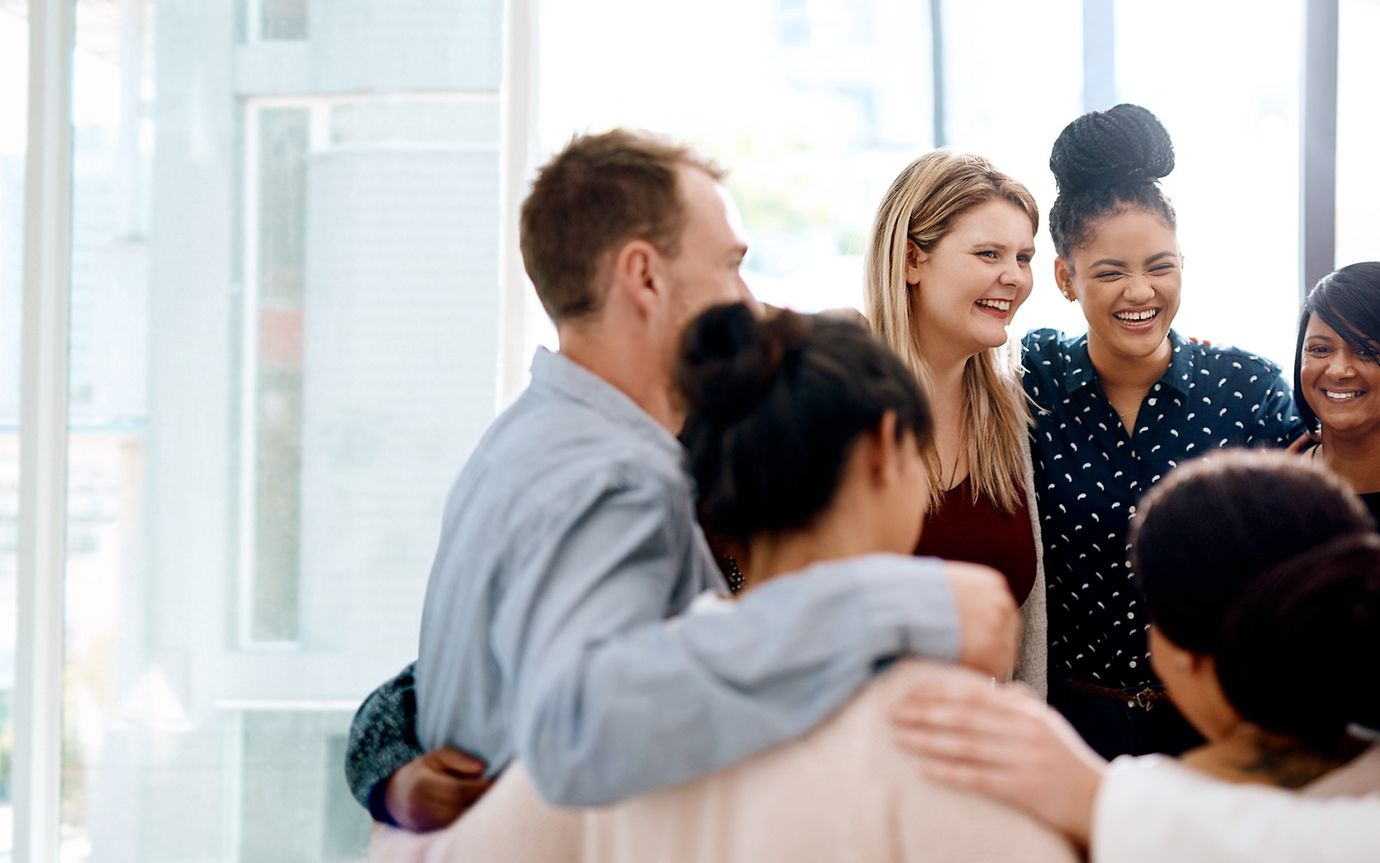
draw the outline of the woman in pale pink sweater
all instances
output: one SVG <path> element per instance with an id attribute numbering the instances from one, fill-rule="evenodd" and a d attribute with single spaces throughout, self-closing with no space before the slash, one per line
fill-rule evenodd
<path id="1" fill-rule="evenodd" d="M 901 658 L 828 721 L 802 738 L 695 781 L 596 811 L 553 810 L 538 799 L 519 764 L 509 768 L 492 791 L 454 826 L 422 838 L 380 828 L 373 848 L 375 860 L 455 860 L 496 859 L 731 863 L 735 861 L 965 861 L 1012 860 L 1060 863 L 1075 860 L 1070 844 L 1046 827 L 1006 806 L 930 783 L 920 776 L 917 760 L 894 747 L 887 716 L 902 691 L 925 679 L 981 690 L 992 682 L 964 669 Z M 905 560 L 918 540 L 929 491 L 923 454 L 933 435 L 933 418 L 912 372 L 865 329 L 851 321 L 781 312 L 761 321 L 742 305 L 711 310 L 690 326 L 677 377 L 689 414 L 683 438 L 699 493 L 702 524 L 743 551 L 744 591 L 769 591 L 801 571 L 827 571 L 860 554 Z M 725 597 L 704 596 L 689 614 L 732 616 L 736 605 Z M 763 631 L 762 643 L 798 637 L 790 631 Z M 656 758 L 656 752 L 627 752 L 627 758 Z M 996 572 L 960 563 L 996 581 Z M 860 636 L 841 630 L 839 641 Z"/>

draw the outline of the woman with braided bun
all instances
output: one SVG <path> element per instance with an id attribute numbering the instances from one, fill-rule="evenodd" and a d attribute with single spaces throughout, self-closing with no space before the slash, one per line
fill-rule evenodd
<path id="1" fill-rule="evenodd" d="M 1277 365 L 1242 350 L 1189 342 L 1170 328 L 1180 303 L 1183 262 L 1176 233 L 1176 213 L 1157 181 L 1172 172 L 1175 158 L 1171 138 L 1156 117 L 1140 105 L 1123 104 L 1076 118 L 1057 138 L 1049 161 L 1059 190 L 1048 221 L 1057 257 L 1053 267 L 1057 287 L 1069 301 L 1079 303 L 1089 329 L 1076 337 L 1043 328 L 1024 338 L 1024 386 L 1034 412 L 1033 454 L 1047 581 L 1050 700 L 1103 757 L 1151 752 L 1177 753 L 1201 740 L 1166 698 L 1147 656 L 1149 618 L 1128 562 L 1127 530 L 1142 495 L 1182 462 L 1224 447 L 1285 447 L 1303 432 L 1289 389 Z"/>

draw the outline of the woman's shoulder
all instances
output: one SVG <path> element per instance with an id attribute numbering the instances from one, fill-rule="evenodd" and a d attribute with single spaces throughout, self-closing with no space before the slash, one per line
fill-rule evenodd
<path id="1" fill-rule="evenodd" d="M 1199 367 L 1206 370 L 1218 368 L 1225 374 L 1229 373 L 1243 377 L 1250 382 L 1272 383 L 1283 377 L 1281 366 L 1260 354 L 1235 346 L 1196 342 L 1183 337 L 1175 331 L 1171 331 L 1171 338 L 1176 352 L 1188 351 Z"/>
<path id="2" fill-rule="evenodd" d="M 1063 331 L 1053 328 L 1037 328 L 1029 331 L 1022 337 L 1021 346 L 1023 352 L 1047 353 L 1058 353 L 1066 350 L 1079 340 L 1082 336 L 1068 336 Z"/>

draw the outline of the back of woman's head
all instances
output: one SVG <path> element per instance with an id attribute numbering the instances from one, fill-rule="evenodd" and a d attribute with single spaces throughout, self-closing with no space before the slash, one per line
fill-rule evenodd
<path id="1" fill-rule="evenodd" d="M 1362 262 L 1343 267 L 1323 277 L 1308 294 L 1301 313 L 1295 354 L 1294 387 L 1299 415 L 1310 429 L 1318 426 L 1318 418 L 1305 399 L 1297 395 L 1304 392 L 1302 381 L 1302 358 L 1308 324 L 1314 315 L 1333 329 L 1355 354 L 1375 356 L 1380 353 L 1380 262 Z"/>
<path id="2" fill-rule="evenodd" d="M 1333 749 L 1352 723 L 1380 730 L 1380 534 L 1352 533 L 1291 558 L 1266 571 L 1247 588 L 1226 619 L 1214 667 L 1225 696 L 1243 717 L 1266 729 L 1299 739 L 1324 752 Z"/>
<path id="3" fill-rule="evenodd" d="M 1377 589 L 1374 526 L 1366 510 L 1342 482 L 1320 466 L 1288 454 L 1239 451 L 1212 455 L 1178 468 L 1144 498 L 1132 528 L 1132 562 L 1152 620 L 1164 636 L 1179 647 L 1216 658 L 1218 675 L 1229 700 L 1245 718 L 1264 727 L 1316 742 L 1329 735 L 1340 736 L 1348 722 L 1375 722 L 1375 699 L 1380 697 L 1380 593 Z M 1321 677 L 1333 682 L 1325 693 L 1316 684 Z M 1258 694 L 1244 691 L 1258 684 L 1264 687 Z"/>
<path id="4" fill-rule="evenodd" d="M 682 437 L 698 492 L 701 523 L 708 533 L 743 541 L 758 533 L 802 529 L 828 507 L 840 482 L 842 468 L 856 440 L 877 429 L 887 411 L 895 411 L 898 439 L 909 432 L 920 446 L 928 445 L 932 432 L 932 414 L 910 371 L 859 323 L 834 317 L 779 311 L 760 319 L 744 304 L 713 307 L 694 321 L 686 331 L 675 379 L 689 409 Z"/>
<path id="5" fill-rule="evenodd" d="M 1173 171 L 1175 160 L 1172 142 L 1165 128 L 1151 111 L 1137 105 L 1123 103 L 1104 111 L 1094 111 L 1078 117 L 1063 129 L 1053 147 L 1049 163 L 1059 192 L 1050 213 L 1050 232 L 1058 256 L 1065 258 L 1089 241 L 1100 219 L 1135 207 L 1161 217 L 1171 229 L 1176 229 L 1176 214 L 1157 181 Z"/>

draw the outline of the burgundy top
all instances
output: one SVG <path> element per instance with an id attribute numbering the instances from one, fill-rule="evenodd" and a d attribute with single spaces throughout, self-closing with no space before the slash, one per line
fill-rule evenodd
<path id="1" fill-rule="evenodd" d="M 1030 514 L 1025 494 L 1013 514 L 1002 513 L 985 496 L 973 504 L 969 481 L 966 477 L 961 483 L 944 493 L 937 511 L 927 514 L 916 554 L 990 566 L 1004 575 L 1017 602 L 1023 603 L 1033 588 L 1036 572 L 1036 549 Z"/>

